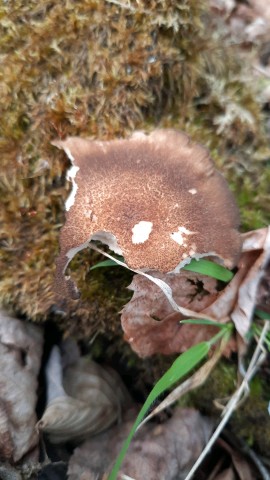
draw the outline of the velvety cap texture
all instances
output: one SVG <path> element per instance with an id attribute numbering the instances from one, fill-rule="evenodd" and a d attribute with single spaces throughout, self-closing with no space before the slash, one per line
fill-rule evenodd
<path id="1" fill-rule="evenodd" d="M 160 129 L 148 134 L 136 131 L 130 138 L 110 141 L 95 141 L 74 137 L 70 137 L 63 141 L 55 141 L 54 144 L 66 152 L 73 164 L 68 173 L 73 183 L 73 189 L 66 203 L 66 222 L 61 232 L 61 252 L 57 262 L 57 284 L 63 295 L 66 289 L 64 283 L 64 271 L 71 258 L 91 240 L 101 240 L 117 253 L 122 253 L 128 266 L 133 269 L 156 270 L 163 272 L 173 271 L 190 258 L 198 258 L 209 255 L 219 257 L 228 268 L 234 266 L 239 254 L 241 245 L 239 234 L 237 230 L 239 223 L 238 209 L 225 180 L 216 170 L 207 150 L 199 144 L 192 142 L 187 135 L 175 130 Z"/>

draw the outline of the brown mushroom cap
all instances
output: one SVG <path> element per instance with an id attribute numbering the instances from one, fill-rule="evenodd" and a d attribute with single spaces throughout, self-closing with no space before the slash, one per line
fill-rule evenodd
<path id="1" fill-rule="evenodd" d="M 220 258 L 227 267 L 233 267 L 239 255 L 241 243 L 238 231 L 239 219 L 237 207 L 225 180 L 216 170 L 207 150 L 202 146 L 191 141 L 187 135 L 171 129 L 154 131 L 149 135 L 136 131 L 130 138 L 103 142 L 71 137 L 63 141 L 55 141 L 54 145 L 65 150 L 74 164 L 70 173 L 75 187 L 67 203 L 66 223 L 62 229 L 60 238 L 61 252 L 57 262 L 57 272 L 58 290 L 65 294 L 67 286 L 63 283 L 65 268 L 75 253 L 83 248 L 92 240 L 101 240 L 117 253 L 122 253 L 128 266 L 133 269 L 153 269 L 163 272 L 177 271 L 178 266 L 188 262 L 190 258 L 214 255 Z"/>

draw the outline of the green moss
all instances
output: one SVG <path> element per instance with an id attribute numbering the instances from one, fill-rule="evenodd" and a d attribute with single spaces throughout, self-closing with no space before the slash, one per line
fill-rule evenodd
<path id="1" fill-rule="evenodd" d="M 70 325 L 69 332 L 73 335 L 77 335 L 79 330 L 81 338 L 90 339 L 95 334 L 102 334 L 106 332 L 109 338 L 118 337 L 121 343 L 123 335 L 119 318 L 119 313 L 123 307 L 131 297 L 131 293 L 127 288 L 131 282 L 132 276 L 131 272 L 120 267 L 106 268 L 102 268 L 96 269 L 90 272 L 90 267 L 100 261 L 101 257 L 94 252 L 83 250 L 72 261 L 70 265 L 70 272 L 72 276 L 77 283 L 81 295 L 80 301 L 76 303 L 80 313 L 76 315 L 76 322 Z M 64 318 L 65 330 L 66 328 L 66 321 Z"/>
<path id="2" fill-rule="evenodd" d="M 270 182 L 270 173 L 269 162 L 266 160 L 256 161 L 250 156 L 242 154 L 242 163 L 236 166 L 230 165 L 227 177 L 234 192 L 241 212 L 242 226 L 243 230 L 247 230 L 254 229 L 266 226 L 270 223 L 269 186 Z"/>
<path id="3" fill-rule="evenodd" d="M 226 401 L 232 394 L 235 390 L 236 386 L 235 384 L 237 377 L 237 367 L 230 361 L 222 359 L 211 373 L 206 381 L 202 386 L 186 395 L 180 402 L 182 406 L 193 406 L 202 412 L 207 415 L 216 417 L 220 415 L 221 410 L 216 406 L 215 402 L 216 400 L 221 403 Z"/>

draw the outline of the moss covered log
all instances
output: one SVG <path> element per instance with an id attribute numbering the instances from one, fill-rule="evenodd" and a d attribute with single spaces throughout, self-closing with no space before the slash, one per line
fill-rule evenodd
<path id="1" fill-rule="evenodd" d="M 150 130 L 158 126 L 180 128 L 209 148 L 214 159 L 229 181 L 238 198 L 244 229 L 262 226 L 270 221 L 270 207 L 267 198 L 270 170 L 266 168 L 269 152 L 264 126 L 264 118 L 251 75 L 244 70 L 236 49 L 224 48 L 222 33 L 212 30 L 206 3 L 195 0 L 143 0 L 124 2 L 113 0 L 46 1 L 41 2 L 17 0 L 0 5 L 1 101 L 1 133 L 0 137 L 1 165 L 0 185 L 2 206 L 1 219 L 0 300 L 31 320 L 42 322 L 53 315 L 64 330 L 88 339 L 99 330 L 110 336 L 121 335 L 118 312 L 127 299 L 126 287 L 131 279 L 118 269 L 108 278 L 105 271 L 89 275 L 89 266 L 97 259 L 88 252 L 79 254 L 70 267 L 82 293 L 81 301 L 68 303 L 65 316 L 55 307 L 51 288 L 58 247 L 59 230 L 64 221 L 64 205 L 70 186 L 64 178 L 69 162 L 50 142 L 55 138 L 63 138 L 67 135 L 106 139 L 127 135 L 135 129 Z"/>

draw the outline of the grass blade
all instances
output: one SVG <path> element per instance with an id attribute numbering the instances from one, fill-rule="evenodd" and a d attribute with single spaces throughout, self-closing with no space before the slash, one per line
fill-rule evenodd
<path id="1" fill-rule="evenodd" d="M 198 260 L 192 259 L 190 263 L 184 266 L 183 269 L 189 271 L 206 275 L 225 282 L 229 282 L 234 276 L 233 272 L 222 266 L 208 260 L 202 259 Z"/>
<path id="2" fill-rule="evenodd" d="M 108 259 L 109 260 L 102 261 L 96 264 L 89 269 L 89 271 L 96 270 L 94 269 L 105 267 L 117 266 L 118 265 L 115 261 Z"/>
<path id="3" fill-rule="evenodd" d="M 127 452 L 128 448 L 137 428 L 143 419 L 152 404 L 157 398 L 161 394 L 184 376 L 196 366 L 207 354 L 210 348 L 210 342 L 202 342 L 192 347 L 177 358 L 172 365 L 156 384 L 148 396 L 137 417 L 125 442 L 124 443 L 113 468 L 107 480 L 116 480 L 119 470 Z"/>
<path id="4" fill-rule="evenodd" d="M 224 328 L 224 325 L 226 325 L 219 322 L 215 322 L 211 320 L 207 319 L 185 319 L 187 320 L 182 320 L 178 323 L 183 324 L 189 324 L 202 325 L 206 325 L 215 326 L 220 328 Z"/>
<path id="5" fill-rule="evenodd" d="M 212 277 L 216 279 L 227 283 L 233 278 L 234 274 L 229 270 L 222 266 L 208 260 L 200 259 L 198 260 L 192 259 L 191 262 L 183 267 L 183 270 L 191 271 L 197 273 Z M 107 267 L 111 267 L 119 265 L 112 260 L 106 260 L 98 263 L 93 266 L 89 269 L 91 271 L 98 268 Z M 123 257 L 119 256 L 118 259 L 124 261 Z"/>
<path id="6" fill-rule="evenodd" d="M 254 315 L 263 320 L 270 320 L 270 313 L 268 313 L 264 311 L 257 309 L 256 309 L 254 313 L 256 314 Z"/>

